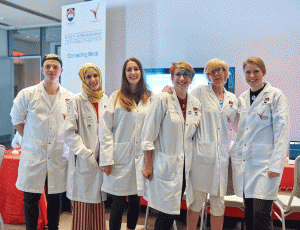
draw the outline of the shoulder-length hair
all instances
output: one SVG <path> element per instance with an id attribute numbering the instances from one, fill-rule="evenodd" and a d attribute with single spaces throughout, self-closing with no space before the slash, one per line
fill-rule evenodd
<path id="1" fill-rule="evenodd" d="M 145 81 L 143 68 L 141 62 L 137 59 L 133 57 L 132 57 L 128 59 L 127 59 L 124 64 L 122 70 L 122 78 L 121 89 L 118 91 L 115 102 L 115 105 L 118 101 L 122 107 L 129 112 L 131 112 L 135 106 L 135 101 L 140 101 L 141 99 L 144 104 L 146 104 L 148 100 L 148 99 L 151 95 L 151 91 L 148 90 L 147 86 Z M 127 64 L 130 60 L 134 62 L 138 65 L 141 75 L 140 81 L 138 83 L 136 92 L 132 92 L 131 89 L 130 85 L 126 77 L 126 70 Z"/>
<path id="2" fill-rule="evenodd" d="M 265 64 L 262 59 L 261 59 L 258 57 L 250 57 L 246 59 L 243 64 L 243 70 L 245 70 L 247 64 L 254 64 L 258 66 L 262 72 L 264 76 L 266 73 L 266 69 Z"/>

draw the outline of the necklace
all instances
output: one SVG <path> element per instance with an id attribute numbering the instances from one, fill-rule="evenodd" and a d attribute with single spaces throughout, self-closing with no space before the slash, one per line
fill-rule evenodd
<path id="1" fill-rule="evenodd" d="M 254 101 L 256 99 L 256 95 L 252 95 L 251 100 Z"/>

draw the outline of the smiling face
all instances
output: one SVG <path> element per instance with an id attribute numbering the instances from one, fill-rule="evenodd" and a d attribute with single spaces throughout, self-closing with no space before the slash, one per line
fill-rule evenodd
<path id="1" fill-rule="evenodd" d="M 130 87 L 135 88 L 139 82 L 141 78 L 141 72 L 139 67 L 136 62 L 132 61 L 129 61 L 126 65 L 125 73 L 126 77 L 127 80 L 130 86 Z"/>
<path id="2" fill-rule="evenodd" d="M 97 71 L 93 68 L 89 69 L 88 69 L 85 75 L 85 82 L 89 87 L 91 90 L 96 91 L 98 89 L 100 82 L 100 77 Z"/>
<path id="3" fill-rule="evenodd" d="M 223 86 L 227 79 L 226 73 L 225 69 L 221 66 L 216 66 L 213 70 L 208 73 L 207 72 L 207 77 L 209 81 L 210 81 L 213 86 Z"/>
<path id="4" fill-rule="evenodd" d="M 184 70 L 177 68 L 175 68 L 174 75 L 171 76 L 171 79 L 177 94 L 180 92 L 181 93 L 187 93 L 189 85 L 192 83 L 193 78 Z"/>
<path id="5" fill-rule="evenodd" d="M 246 82 L 248 83 L 251 88 L 251 90 L 255 92 L 256 91 L 260 89 L 264 86 L 263 81 L 263 77 L 264 75 L 262 71 L 258 66 L 259 65 L 248 63 L 250 64 L 246 64 L 244 68 L 244 73 Z"/>
<path id="6" fill-rule="evenodd" d="M 43 63 L 42 72 L 43 73 L 45 77 L 45 81 L 54 82 L 58 82 L 59 80 L 60 75 L 62 74 L 63 70 L 61 67 L 60 63 L 56 60 L 50 60 L 52 59 L 48 60 L 47 60 Z"/>

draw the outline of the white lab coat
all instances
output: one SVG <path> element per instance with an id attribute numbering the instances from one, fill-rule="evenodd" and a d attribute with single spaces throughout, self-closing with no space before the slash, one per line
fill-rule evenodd
<path id="1" fill-rule="evenodd" d="M 11 146 L 14 148 L 21 148 L 22 142 L 22 137 L 19 133 L 18 131 L 17 131 L 11 143 Z"/>
<path id="2" fill-rule="evenodd" d="M 65 125 L 64 137 L 66 145 L 69 147 L 70 151 L 68 170 L 67 197 L 71 200 L 89 203 L 99 203 L 102 201 L 106 200 L 106 193 L 101 193 L 100 189 L 103 181 L 103 176 L 98 163 L 97 162 L 99 155 L 99 141 L 98 134 L 99 130 L 97 116 L 93 107 L 93 106 L 89 100 L 85 91 L 76 95 L 69 102 Z M 101 119 L 107 106 L 108 100 L 107 96 L 104 94 L 98 103 L 98 113 L 99 119 Z"/>
<path id="3" fill-rule="evenodd" d="M 219 100 L 216 96 L 212 88 L 212 84 L 207 86 L 199 86 L 190 93 L 199 100 L 202 106 L 202 110 L 201 129 L 198 129 L 195 140 L 195 144 L 193 160 L 191 171 L 191 181 L 194 189 L 203 192 L 216 196 L 224 197 L 226 195 L 228 175 L 229 151 L 229 134 L 231 126 L 237 115 L 237 100 L 234 94 L 229 92 L 225 89 L 224 99 L 222 109 L 219 103 Z"/>
<path id="4" fill-rule="evenodd" d="M 192 96 L 188 94 L 187 100 L 186 117 L 185 122 L 182 112 L 175 90 L 173 88 L 173 94 L 165 93 L 159 94 L 152 102 L 149 112 L 146 117 L 144 127 L 142 133 L 142 150 L 153 150 L 152 156 L 153 164 L 153 177 L 151 181 L 146 180 L 145 191 L 145 198 L 148 202 L 149 206 L 164 213 L 171 214 L 179 214 L 180 212 L 183 177 L 184 163 L 185 161 L 186 185 L 186 201 L 189 206 L 194 200 L 194 198 L 189 177 L 189 172 L 191 167 L 193 143 L 192 140 L 196 130 L 200 126 L 201 112 L 201 106 L 198 100 Z"/>
<path id="5" fill-rule="evenodd" d="M 144 178 L 143 177 L 141 171 L 143 167 L 144 160 L 144 156 L 141 150 L 141 131 L 143 127 L 145 117 L 150 106 L 151 96 L 145 105 L 141 100 L 135 108 L 130 112 L 126 111 L 120 104 L 119 102 L 115 103 L 118 90 L 110 96 L 107 110 L 106 110 L 103 118 L 103 122 L 100 135 L 100 151 L 101 155 L 100 160 L 100 166 L 112 165 L 112 173 L 108 176 L 104 173 L 104 181 L 102 187 L 102 191 L 119 196 L 124 196 L 137 194 L 142 196 Z"/>
<path id="6" fill-rule="evenodd" d="M 49 194 L 66 192 L 66 183 L 67 169 L 68 153 L 64 151 L 63 130 L 64 116 L 67 111 L 67 102 L 73 94 L 60 86 L 54 103 L 52 107 L 42 81 L 37 85 L 23 89 L 18 94 L 14 101 L 13 107 L 11 111 L 12 123 L 15 125 L 22 123 L 26 120 L 24 128 L 21 159 L 19 166 L 18 177 L 16 186 L 19 190 L 34 193 L 43 193 L 46 176 L 48 177 L 48 190 Z"/>
<path id="7" fill-rule="evenodd" d="M 279 184 L 282 176 L 270 179 L 268 176 L 268 171 L 276 172 L 282 174 L 284 166 L 284 162 L 289 150 L 289 112 L 287 103 L 287 99 L 281 91 L 267 83 L 265 87 L 250 107 L 250 90 L 245 91 L 240 97 L 238 103 L 239 124 L 237 138 L 236 142 L 231 150 L 231 154 L 233 170 L 233 179 L 235 192 L 238 196 L 243 197 L 243 192 L 246 198 L 253 198 L 269 200 L 275 200 L 277 196 Z"/>

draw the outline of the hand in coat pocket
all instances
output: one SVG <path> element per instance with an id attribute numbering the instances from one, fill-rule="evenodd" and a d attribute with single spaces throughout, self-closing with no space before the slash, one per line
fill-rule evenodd
<path id="1" fill-rule="evenodd" d="M 100 167 L 100 170 L 105 173 L 106 173 L 108 177 L 111 173 L 111 165 L 107 165 L 109 166 L 104 166 Z"/>
<path id="2" fill-rule="evenodd" d="M 268 173 L 268 177 L 271 178 L 279 177 L 280 175 L 280 174 L 275 172 L 269 171 Z"/>

